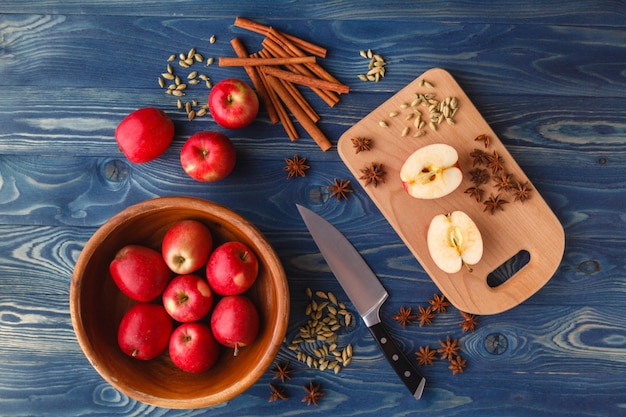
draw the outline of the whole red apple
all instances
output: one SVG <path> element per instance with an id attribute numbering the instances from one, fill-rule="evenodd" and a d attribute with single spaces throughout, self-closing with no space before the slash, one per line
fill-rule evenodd
<path id="1" fill-rule="evenodd" d="M 242 128 L 250 124 L 256 118 L 259 108 L 259 100 L 254 90 L 244 81 L 234 78 L 229 78 L 221 81 L 214 85 L 210 93 L 208 100 L 208 105 L 212 116 L 217 124 L 225 128 L 234 129 Z"/>
<path id="2" fill-rule="evenodd" d="M 131 162 L 136 163 L 144 163 L 152 160 L 160 156 L 170 145 L 174 136 L 174 125 L 171 119 L 160 109 L 148 107 L 136 110 L 125 117 L 116 128 L 115 135 L 116 140 L 120 149 Z"/>
<path id="3" fill-rule="evenodd" d="M 257 278 L 259 266 L 257 257 L 251 249 L 243 243 L 236 241 L 230 241 L 218 246 L 211 254 L 207 263 L 206 270 L 206 276 L 209 284 L 214 292 L 221 295 L 235 295 L 243 293 L 253 285 Z"/>
<path id="4" fill-rule="evenodd" d="M 188 274 L 197 270 L 206 264 L 213 246 L 213 241 L 211 232 L 206 225 L 201 222 L 196 220 L 189 219 L 179 221 L 169 228 L 162 241 L 161 251 L 166 264 L 171 270 L 177 274 Z"/>
<path id="5" fill-rule="evenodd" d="M 177 367 L 184 371 L 194 373 L 201 373 L 211 368 L 216 362 L 218 358 L 220 349 L 219 345 L 213 336 L 209 327 L 201 323 L 195 322 L 193 323 L 185 323 L 176 328 L 172 334 L 169 343 L 169 354 L 172 361 Z"/>
<path id="6" fill-rule="evenodd" d="M 142 360 L 149 360 L 154 358 L 164 352 L 168 345 L 173 326 L 172 320 L 163 307 L 159 304 L 147 303 L 138 303 L 129 309 L 123 317 L 118 329 L 118 343 L 122 351 L 131 357 Z"/>
<path id="7" fill-rule="evenodd" d="M 205 182 L 213 182 L 218 181 L 228 176 L 235 166 L 236 158 L 236 151 L 234 146 L 229 138 L 221 133 L 205 131 L 193 134 L 187 141 L 182 148 L 180 156 L 181 164 L 186 173 L 192 178 L 198 181 Z"/>
<path id="8" fill-rule="evenodd" d="M 172 279 L 164 291 L 162 299 L 165 309 L 172 318 L 182 323 L 197 321 L 207 315 L 213 303 L 213 294 L 206 280 L 199 276 L 190 274 L 188 275 L 180 275 Z"/>
<path id="9" fill-rule="evenodd" d="M 130 244 L 125 246 L 118 251 L 109 266 L 110 273 L 114 281 L 120 290 L 127 296 L 136 301 L 147 302 L 156 299 L 164 290 L 172 275 L 161 254 L 157 251 L 146 246 Z"/>
<path id="10" fill-rule="evenodd" d="M 216 340 L 221 344 L 230 348 L 234 348 L 234 355 L 237 356 L 239 349 L 253 343 L 257 336 L 259 329 L 259 316 L 256 307 L 250 299 L 243 295 L 224 296 L 216 305 L 211 315 L 211 329 Z"/>

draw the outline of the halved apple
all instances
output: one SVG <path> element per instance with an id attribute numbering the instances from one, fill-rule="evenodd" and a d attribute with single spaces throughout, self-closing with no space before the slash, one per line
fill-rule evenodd
<path id="1" fill-rule="evenodd" d="M 422 147 L 408 157 L 401 168 L 400 175 L 403 186 L 407 193 L 413 197 L 423 199 L 433 199 L 442 197 L 452 192 L 460 185 L 463 175 L 458 163 L 458 153 L 452 146 L 445 144 L 433 144 Z"/>
<path id="2" fill-rule="evenodd" d="M 451 213 L 436 215 L 431 222 L 427 234 L 427 245 L 431 256 L 436 265 L 442 270 L 447 273 L 453 273 L 458 272 L 464 265 L 471 273 L 472 269 L 471 266 L 479 262 L 483 253 L 483 242 L 481 234 L 478 228 L 472 219 L 464 211 L 455 211 Z"/>

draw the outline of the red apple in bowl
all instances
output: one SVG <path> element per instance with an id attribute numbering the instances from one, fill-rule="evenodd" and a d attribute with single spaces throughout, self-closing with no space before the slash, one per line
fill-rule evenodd
<path id="1" fill-rule="evenodd" d="M 162 297 L 163 305 L 168 314 L 176 321 L 183 323 L 198 321 L 208 314 L 213 302 L 213 294 L 206 280 L 197 275 L 190 274 L 188 275 L 180 275 L 172 279 L 166 288 Z"/>
<path id="2" fill-rule="evenodd" d="M 213 182 L 218 181 L 228 176 L 235 166 L 236 160 L 236 150 L 230 139 L 226 135 L 216 132 L 205 131 L 193 134 L 186 142 L 181 150 L 180 157 L 181 164 L 185 172 L 192 178 L 198 181 L 205 182 Z"/>
<path id="3" fill-rule="evenodd" d="M 259 330 L 259 317 L 258 312 L 254 304 L 250 299 L 243 295 L 224 296 L 216 305 L 212 313 L 210 322 L 212 331 L 215 338 L 219 343 L 229 348 L 234 348 L 234 355 L 237 356 L 239 349 L 249 345 L 254 342 Z"/>
<path id="4" fill-rule="evenodd" d="M 431 221 L 427 234 L 427 246 L 432 259 L 439 268 L 447 273 L 456 273 L 464 266 L 470 271 L 472 270 L 471 266 L 479 262 L 482 257 L 483 251 L 483 242 L 481 234 L 477 226 L 474 222 L 465 212 L 459 211 L 435 216 Z"/>
<path id="5" fill-rule="evenodd" d="M 463 175 L 458 163 L 458 153 L 452 146 L 440 143 L 425 146 L 417 150 L 407 158 L 400 170 L 400 175 L 403 186 L 409 195 L 416 198 L 425 199 L 434 199 L 439 198 L 451 193 L 460 185 Z"/>
<path id="6" fill-rule="evenodd" d="M 162 305 L 151 303 L 138 303 L 129 309 L 123 317 L 118 329 L 118 343 L 122 351 L 132 357 L 141 360 L 149 360 L 155 358 L 165 351 L 168 345 L 173 326 L 172 320 Z"/>
<path id="7" fill-rule="evenodd" d="M 210 93 L 208 100 L 208 104 L 210 112 L 217 124 L 225 128 L 232 129 L 238 129 L 249 125 L 256 118 L 259 108 L 259 101 L 255 92 L 250 85 L 243 81 L 235 78 L 229 78 L 221 81 L 214 85 Z"/>
<path id="8" fill-rule="evenodd" d="M 252 250 L 247 246 L 241 242 L 235 241 L 230 241 L 218 246 L 211 254 L 206 266 L 206 278 L 213 291 L 221 295 L 235 295 L 243 293 L 251 287 L 256 280 L 259 268 L 258 259 Z"/>
<path id="9" fill-rule="evenodd" d="M 144 302 L 152 301 L 158 297 L 164 290 L 172 275 L 161 254 L 157 251 L 148 247 L 140 245 L 131 244 L 123 247 L 117 252 L 114 258 L 109 265 L 109 271 L 115 283 L 124 294 L 134 300 Z"/>
<path id="10" fill-rule="evenodd" d="M 177 367 L 184 371 L 192 373 L 200 373 L 209 369 L 216 363 L 220 351 L 220 347 L 213 336 L 209 327 L 201 323 L 196 322 L 192 323 L 185 323 L 176 328 L 173 332 L 169 341 L 169 354 L 172 361 Z"/>
<path id="11" fill-rule="evenodd" d="M 155 159 L 165 152 L 172 142 L 174 135 L 174 125 L 171 119 L 160 109 L 148 107 L 136 110 L 128 115 L 120 122 L 115 131 L 115 138 L 120 150 L 124 153 L 128 160 L 134 163 L 144 163 Z"/>
<path id="12" fill-rule="evenodd" d="M 162 241 L 161 248 L 162 254 L 166 264 L 172 271 L 179 275 L 188 274 L 196 271 L 206 264 L 213 246 L 213 241 L 211 231 L 202 223 L 196 220 L 190 219 L 177 221 L 166 233 Z"/>

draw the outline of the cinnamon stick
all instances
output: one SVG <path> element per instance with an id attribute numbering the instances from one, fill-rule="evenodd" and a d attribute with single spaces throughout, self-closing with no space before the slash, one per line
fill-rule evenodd
<path id="1" fill-rule="evenodd" d="M 327 53 L 326 49 L 320 46 L 294 36 L 280 32 L 301 49 L 307 52 L 325 59 Z M 270 27 L 239 16 L 235 20 L 235 26 L 252 31 L 259 34 L 266 35 Z"/>
<path id="2" fill-rule="evenodd" d="M 333 107 L 340 101 L 335 92 L 319 89 L 311 86 L 312 91 L 316 93 L 329 107 Z M 283 49 L 276 43 L 269 38 L 265 38 L 261 44 L 274 56 L 288 56 L 288 52 Z M 286 66 L 289 70 L 305 75 L 314 76 L 316 75 L 304 65 L 300 65 L 299 64 Z"/>
<path id="3" fill-rule="evenodd" d="M 342 84 L 328 81 L 288 71 L 282 70 L 283 69 L 268 66 L 264 66 L 260 69 L 266 73 L 280 79 L 288 81 L 293 83 L 321 89 L 328 90 L 344 94 L 349 93 L 349 86 Z"/>
<path id="4" fill-rule="evenodd" d="M 284 49 L 289 52 L 291 56 L 296 57 L 301 56 L 305 56 L 304 52 L 299 48 L 285 36 L 279 32 L 270 27 L 267 33 L 267 37 L 268 37 L 278 44 Z M 339 83 L 339 81 L 322 67 L 316 63 L 308 63 L 307 67 L 319 77 L 328 81 L 335 82 Z"/>
<path id="5" fill-rule="evenodd" d="M 291 82 L 282 80 L 283 84 L 290 94 L 298 103 L 312 120 L 316 123 L 320 117 L 310 104 L 304 97 L 302 94 Z M 264 49 L 259 51 L 259 56 L 264 57 L 270 56 L 269 52 Z M 267 74 L 266 69 L 271 67 L 262 66 L 260 67 L 255 67 L 262 73 Z"/>
<path id="6" fill-rule="evenodd" d="M 280 81 L 280 80 L 267 74 L 267 79 L 271 88 L 277 93 L 281 100 L 287 107 L 293 115 L 307 132 L 323 151 L 330 149 L 332 145 L 323 133 L 289 93 Z"/>
<path id="7" fill-rule="evenodd" d="M 292 56 L 290 57 L 268 58 L 255 58 L 249 57 L 245 58 L 237 57 L 219 57 L 219 66 L 249 66 L 272 65 L 306 64 L 315 63 L 316 61 L 315 56 Z"/>
<path id="8" fill-rule="evenodd" d="M 265 86 L 262 81 L 261 76 L 258 72 L 257 68 L 249 66 L 243 66 L 250 79 L 256 91 L 268 114 L 270 121 L 274 124 L 278 123 L 279 119 L 275 108 Z M 231 40 L 231 45 L 236 54 L 240 57 L 248 57 L 249 55 L 243 43 L 239 38 L 236 37 Z"/>

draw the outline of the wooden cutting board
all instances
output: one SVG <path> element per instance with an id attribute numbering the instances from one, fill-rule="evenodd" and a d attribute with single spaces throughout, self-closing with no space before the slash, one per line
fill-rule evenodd
<path id="1" fill-rule="evenodd" d="M 564 230 L 552 211 L 496 135 L 451 75 L 443 69 L 435 68 L 424 73 L 344 133 L 338 141 L 338 152 L 344 162 L 442 292 L 454 306 L 465 312 L 482 315 L 499 313 L 518 305 L 539 290 L 554 274 L 561 261 L 564 249 Z M 474 220 L 482 234 L 484 247 L 483 257 L 471 272 L 465 268 L 455 274 L 448 274 L 439 269 L 432 260 L 426 244 L 427 231 L 431 220 L 435 215 L 448 213 L 455 210 L 463 210 Z M 455 191 L 442 198 L 431 200 L 422 200 L 411 197 L 403 188 L 399 175 L 401 167 L 408 156 L 421 147 L 435 143 L 445 143 L 454 147 L 459 155 L 459 164 L 464 174 L 462 183 Z M 479 149 L 493 155 L 494 150 L 501 156 L 505 172 L 517 183 L 527 182 L 531 190 L 528 199 L 521 203 L 511 191 L 499 191 L 496 182 L 490 178 L 488 183 L 483 185 L 484 193 L 480 202 L 464 191 L 474 186 L 470 172 L 477 167 L 487 169 L 490 174 L 492 168 L 473 164 L 475 160 L 471 153 Z M 431 100 L 442 101 L 455 98 L 458 104 L 451 124 L 444 120 L 433 129 L 429 127 L 431 104 L 417 104 L 414 99 L 426 94 L 435 95 Z M 384 183 L 365 185 L 362 171 L 373 163 L 381 164 L 385 172 Z M 492 214 L 483 204 L 493 192 L 509 202 Z M 360 137 L 371 139 L 371 150 L 357 152 L 351 139 Z M 521 269 L 515 267 L 520 252 L 529 255 Z M 415 127 L 416 110 L 420 111 L 424 126 L 420 129 Z M 482 141 L 474 140 L 480 135 L 487 135 L 490 139 L 488 148 Z M 502 272 L 510 271 L 513 266 L 516 272 L 501 278 Z M 414 136 L 418 130 L 424 131 L 421 136 Z"/>

